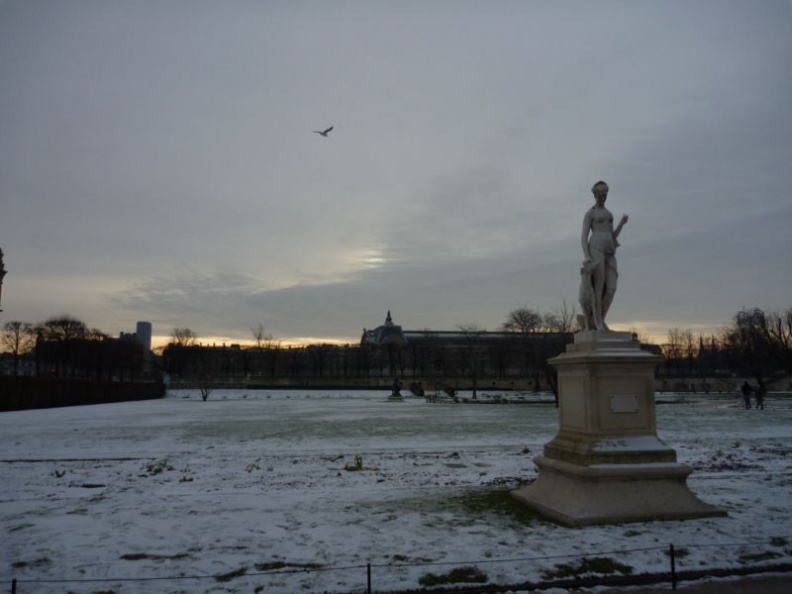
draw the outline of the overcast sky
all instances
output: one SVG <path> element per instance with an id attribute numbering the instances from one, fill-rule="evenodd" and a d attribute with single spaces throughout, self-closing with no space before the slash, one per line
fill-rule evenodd
<path id="1" fill-rule="evenodd" d="M 611 327 L 662 337 L 672 328 L 709 332 L 726 325 L 742 307 L 792 308 L 792 1 L 608 1 L 226 1 L 0 0 L 0 243 L 8 272 L 3 287 L 1 320 L 37 322 L 66 312 L 105 332 L 133 331 L 136 320 L 152 321 L 155 335 L 168 335 L 175 326 L 189 326 L 204 340 L 243 342 L 260 323 L 277 339 L 358 340 L 363 329 L 379 326 L 388 310 L 405 329 L 447 330 L 472 324 L 496 331 L 511 309 L 524 305 L 546 312 L 578 297 L 581 220 L 593 202 L 590 187 L 601 178 L 611 185 L 608 206 L 616 217 L 631 216 L 619 239 L 619 289 L 608 319 Z M 335 126 L 326 138 L 312 132 Z"/>

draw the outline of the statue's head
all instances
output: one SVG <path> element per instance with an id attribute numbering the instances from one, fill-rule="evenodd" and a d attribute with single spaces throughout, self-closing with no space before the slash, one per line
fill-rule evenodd
<path id="1" fill-rule="evenodd" d="M 601 180 L 596 182 L 591 189 L 592 193 L 596 196 L 597 194 L 602 193 L 607 194 L 609 187 L 607 183 Z"/>

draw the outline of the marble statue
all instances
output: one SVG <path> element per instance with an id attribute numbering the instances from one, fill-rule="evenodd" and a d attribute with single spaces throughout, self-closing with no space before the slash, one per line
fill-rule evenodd
<path id="1" fill-rule="evenodd" d="M 538 472 L 536 480 L 513 491 L 512 497 L 535 511 L 567 526 L 580 526 L 726 516 L 726 512 L 698 499 L 685 483 L 693 468 L 677 462 L 677 453 L 657 436 L 654 383 L 655 370 L 664 358 L 643 349 L 631 332 L 610 332 L 604 320 L 614 297 L 618 275 L 615 254 L 620 233 L 629 218 L 625 214 L 615 226 L 612 214 L 605 206 L 608 185 L 600 180 L 592 187 L 596 204 L 585 213 L 581 242 L 584 255 L 581 277 L 580 297 L 585 317 L 584 331 L 574 334 L 574 343 L 566 344 L 565 352 L 547 360 L 557 371 L 559 430 L 551 441 L 545 444 L 541 455 L 534 458 Z"/>
<path id="2" fill-rule="evenodd" d="M 581 271 L 580 303 L 583 310 L 584 330 L 609 330 L 604 320 L 612 303 L 617 287 L 618 273 L 615 252 L 619 244 L 617 239 L 623 227 L 628 222 L 628 216 L 624 214 L 618 224 L 614 229 L 613 216 L 605 206 L 609 188 L 605 181 L 599 181 L 591 188 L 596 203 L 586 212 L 583 223 L 581 242 L 584 255 L 584 260 Z"/>

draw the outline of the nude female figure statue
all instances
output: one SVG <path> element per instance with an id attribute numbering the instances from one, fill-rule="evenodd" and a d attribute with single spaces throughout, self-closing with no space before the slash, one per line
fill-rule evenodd
<path id="1" fill-rule="evenodd" d="M 589 209 L 584 217 L 581 240 L 584 257 L 583 267 L 581 271 L 581 283 L 580 298 L 584 316 L 586 330 L 609 330 L 604 320 L 616 293 L 618 274 L 615 252 L 618 245 L 617 239 L 623 227 L 628 222 L 628 215 L 623 215 L 617 226 L 613 227 L 613 216 L 605 206 L 609 187 L 604 181 L 599 181 L 591 188 L 596 204 Z"/>

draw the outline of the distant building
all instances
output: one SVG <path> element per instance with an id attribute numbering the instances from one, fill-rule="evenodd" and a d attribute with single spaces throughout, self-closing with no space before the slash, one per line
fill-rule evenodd
<path id="1" fill-rule="evenodd" d="M 148 354 L 151 350 L 152 336 L 152 326 L 150 322 L 138 321 L 136 327 L 136 331 L 133 333 L 120 332 L 119 338 L 123 340 L 133 340 L 140 344 L 143 348 L 144 356 L 148 356 Z"/>
<path id="2" fill-rule="evenodd" d="M 562 345 L 572 342 L 572 333 L 558 332 L 546 332 L 524 333 L 496 331 L 464 331 L 460 330 L 446 331 L 422 330 L 403 330 L 401 326 L 393 323 L 391 313 L 389 310 L 384 324 L 372 330 L 364 330 L 361 340 L 361 346 L 369 346 L 374 347 L 395 344 L 402 346 L 409 345 L 416 346 L 424 344 L 440 344 L 448 346 L 466 347 L 473 346 L 484 346 L 511 341 L 529 342 L 534 345 L 551 342 Z"/>
<path id="3" fill-rule="evenodd" d="M 477 329 L 444 331 L 424 330 L 405 330 L 394 322 L 389 311 L 384 323 L 372 330 L 364 330 L 360 344 L 361 356 L 365 361 L 371 377 L 379 376 L 412 379 L 410 390 L 415 383 L 420 392 L 425 381 L 434 386 L 465 386 L 474 389 L 484 386 L 540 390 L 554 385 L 554 372 L 547 359 L 558 356 L 573 339 L 573 334 L 568 332 L 534 332 L 528 333 L 496 331 L 492 332 Z"/>
<path id="4" fill-rule="evenodd" d="M 148 353 L 151 351 L 152 337 L 152 323 L 145 321 L 137 321 L 135 336 L 137 340 L 144 348 L 144 353 Z"/>
<path id="5" fill-rule="evenodd" d="M 383 346 L 391 344 L 403 345 L 407 342 L 401 326 L 393 323 L 391 312 L 388 311 L 384 324 L 372 330 L 368 330 L 364 329 L 361 340 L 361 344 L 376 346 Z"/>
<path id="6" fill-rule="evenodd" d="M 120 332 L 119 339 L 123 341 L 131 341 L 141 345 L 142 351 L 143 371 L 150 371 L 151 361 L 152 329 L 152 323 L 145 321 L 138 321 L 136 325 L 136 331 L 133 333 Z"/>

